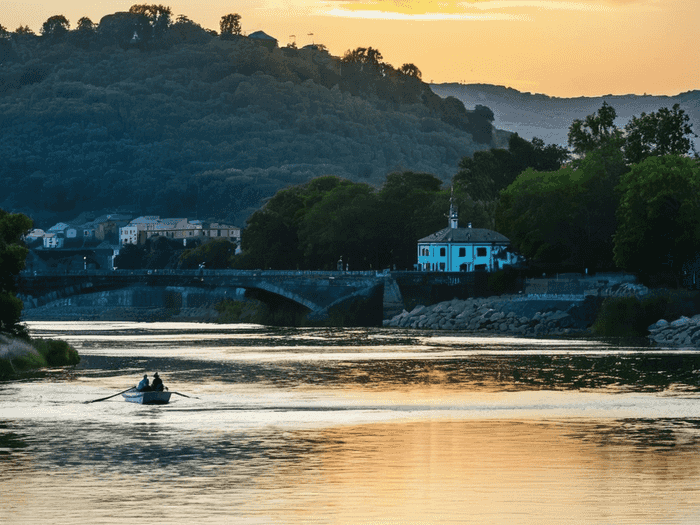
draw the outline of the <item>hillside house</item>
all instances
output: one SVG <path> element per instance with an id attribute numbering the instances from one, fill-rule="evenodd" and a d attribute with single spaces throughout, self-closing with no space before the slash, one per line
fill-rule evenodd
<path id="1" fill-rule="evenodd" d="M 43 239 L 46 234 L 43 229 L 33 229 L 23 237 L 27 244 L 32 244 L 38 241 L 43 241 Z"/>
<path id="2" fill-rule="evenodd" d="M 519 258 L 511 249 L 509 239 L 501 234 L 488 229 L 472 228 L 470 223 L 467 228 L 459 228 L 456 207 L 451 203 L 448 227 L 418 241 L 418 258 L 417 269 L 424 271 L 462 272 L 481 271 L 496 271 L 505 267 L 514 265 L 519 262 Z"/>
<path id="3" fill-rule="evenodd" d="M 77 228 L 67 223 L 60 222 L 50 228 L 47 233 L 62 234 L 65 239 L 72 239 L 77 237 Z"/>
<path id="4" fill-rule="evenodd" d="M 43 238 L 43 247 L 46 249 L 52 249 L 63 248 L 65 240 L 65 237 L 60 233 L 46 233 Z"/>
<path id="5" fill-rule="evenodd" d="M 248 35 L 248 38 L 261 45 L 268 48 L 271 51 L 278 47 L 278 42 L 275 38 L 268 35 L 262 31 L 256 31 Z"/>

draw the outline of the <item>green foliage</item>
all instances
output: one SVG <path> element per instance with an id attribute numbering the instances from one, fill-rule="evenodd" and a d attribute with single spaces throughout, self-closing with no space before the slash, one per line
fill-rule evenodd
<path id="1" fill-rule="evenodd" d="M 542 171 L 550 171 L 558 169 L 568 157 L 566 150 L 556 145 L 545 145 L 541 139 L 534 138 L 531 143 L 519 137 L 516 133 L 509 138 L 509 150 L 495 148 L 485 151 L 476 151 L 472 157 L 464 157 L 459 164 L 459 170 L 453 179 L 453 183 L 458 191 L 466 192 L 473 200 L 492 200 L 497 198 L 499 192 L 513 182 L 517 176 L 527 168 L 532 168 Z"/>
<path id="2" fill-rule="evenodd" d="M 590 154 L 575 167 L 568 166 L 552 172 L 539 172 L 530 168 L 521 174 L 509 187 L 502 191 L 496 212 L 496 229 L 508 237 L 517 251 L 526 257 L 533 266 L 547 270 L 551 269 L 580 271 L 612 268 L 612 246 L 611 237 L 615 229 L 615 211 L 618 198 L 613 189 L 621 167 L 621 157 L 618 151 L 618 162 L 601 151 Z"/>
<path id="3" fill-rule="evenodd" d="M 620 298 L 608 298 L 603 301 L 597 317 L 592 327 L 593 333 L 600 336 L 623 337 L 640 336 L 645 335 L 646 327 L 659 319 L 652 320 L 645 318 L 643 309 L 638 299 L 634 297 L 622 297 Z"/>
<path id="4" fill-rule="evenodd" d="M 39 38 L 14 39 L 0 72 L 0 93 L 3 97 L 3 124 L 0 128 L 0 165 L 5 191 L 0 198 L 0 207 L 27 212 L 42 226 L 74 217 L 82 211 L 131 206 L 141 213 L 168 216 L 212 216 L 239 225 L 278 190 L 328 174 L 380 186 L 386 174 L 403 166 L 449 180 L 459 159 L 483 147 L 474 143 L 472 128 L 491 132 L 487 113 L 466 111 L 458 100 L 445 102 L 415 77 L 350 67 L 333 60 L 311 60 L 300 50 L 298 54 L 271 53 L 243 37 L 223 42 L 190 20 L 178 19 L 156 40 L 150 17 L 142 13 L 117 13 L 103 17 L 96 31 L 77 29 L 55 45 L 45 46 Z M 457 129 L 445 121 L 445 112 L 456 114 Z"/>
<path id="5" fill-rule="evenodd" d="M 48 38 L 57 39 L 67 34 L 70 24 L 64 15 L 56 15 L 48 18 L 43 24 L 41 30 L 42 37 Z"/>
<path id="6" fill-rule="evenodd" d="M 21 335 L 26 333 L 24 327 L 19 324 L 23 304 L 15 295 L 17 291 L 15 279 L 19 272 L 24 269 L 26 256 L 28 251 L 20 238 L 32 228 L 32 220 L 22 214 L 12 214 L 0 209 L 0 332 Z"/>
<path id="7" fill-rule="evenodd" d="M 45 360 L 48 366 L 57 366 L 74 365 L 80 363 L 80 357 L 77 351 L 67 343 L 61 340 L 43 339 L 33 339 L 32 344 Z"/>
<path id="8" fill-rule="evenodd" d="M 252 215 L 242 235 L 243 256 L 235 261 L 238 267 L 273 269 L 336 269 L 341 256 L 344 267 L 349 264 L 351 270 L 383 269 L 395 266 L 399 268 L 412 268 L 415 261 L 415 244 L 417 240 L 445 226 L 444 212 L 448 209 L 448 195 L 440 189 L 441 181 L 428 173 L 397 172 L 389 175 L 386 182 L 379 191 L 365 184 L 353 182 L 335 177 L 320 177 L 305 184 L 280 191 L 260 210 Z"/>
<path id="9" fill-rule="evenodd" d="M 601 147 L 606 144 L 614 143 L 621 148 L 623 142 L 622 133 L 614 124 L 616 113 L 615 109 L 604 102 L 602 106 L 597 113 L 586 117 L 583 121 L 579 119 L 575 119 L 569 129 L 568 139 L 568 143 L 574 154 L 580 155 L 584 155 Z"/>
<path id="10" fill-rule="evenodd" d="M 625 127 L 625 158 L 629 164 L 638 163 L 651 156 L 676 155 L 684 155 L 694 150 L 691 137 L 695 136 L 689 123 L 689 116 L 681 109 L 679 104 L 675 104 L 672 109 L 662 108 L 649 114 L 643 113 L 638 117 L 634 117 Z"/>
<path id="11" fill-rule="evenodd" d="M 700 311 L 700 295 L 695 292 L 659 290 L 661 291 L 640 298 L 634 297 L 612 297 L 604 299 L 592 329 L 593 333 L 600 336 L 612 336 L 623 337 L 648 335 L 648 327 L 660 319 L 672 321 L 684 316 L 691 317 Z"/>
<path id="12" fill-rule="evenodd" d="M 413 63 L 407 63 L 402 65 L 398 70 L 405 75 L 416 78 L 420 80 L 422 78 L 422 74 L 420 70 Z"/>
<path id="13" fill-rule="evenodd" d="M 196 269 L 203 263 L 205 269 L 228 269 L 232 267 L 236 248 L 235 244 L 226 239 L 212 239 L 193 249 L 186 250 L 180 255 L 179 259 L 178 268 L 187 269 Z"/>
<path id="14" fill-rule="evenodd" d="M 34 34 L 33 30 L 26 25 L 23 26 L 21 25 L 15 30 L 15 34 L 20 35 L 34 35 Z"/>
<path id="15" fill-rule="evenodd" d="M 129 12 L 135 14 L 146 16 L 149 20 L 150 24 L 154 31 L 154 35 L 159 36 L 163 34 L 167 29 L 170 26 L 172 14 L 170 7 L 166 7 L 162 5 L 150 4 L 135 4 L 130 7 Z"/>
<path id="16" fill-rule="evenodd" d="M 229 39 L 235 35 L 241 35 L 242 30 L 240 22 L 241 18 L 240 14 L 228 14 L 221 17 L 220 24 L 220 32 L 221 38 L 225 39 Z"/>
<path id="17" fill-rule="evenodd" d="M 697 160 L 671 155 L 660 157 L 650 157 L 633 167 L 623 176 L 618 188 L 621 196 L 617 216 L 619 227 L 614 236 L 614 255 L 616 264 L 623 269 L 639 273 L 647 283 L 656 276 L 669 275 L 673 279 L 679 278 L 684 263 L 696 257 L 700 239 L 700 168 Z"/>
<path id="18" fill-rule="evenodd" d="M 50 366 L 59 366 L 74 365 L 81 361 L 77 351 L 65 342 L 58 340 L 31 340 L 27 337 L 20 339 L 0 336 L 0 380 L 6 380 L 15 377 L 24 372 Z"/>

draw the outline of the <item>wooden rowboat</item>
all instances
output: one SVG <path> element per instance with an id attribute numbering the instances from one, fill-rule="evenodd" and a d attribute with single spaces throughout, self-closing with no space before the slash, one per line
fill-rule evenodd
<path id="1" fill-rule="evenodd" d="M 150 391 L 140 392 L 135 390 L 131 390 L 122 394 L 126 401 L 141 404 L 167 404 L 171 396 L 171 392 L 163 391 Z"/>

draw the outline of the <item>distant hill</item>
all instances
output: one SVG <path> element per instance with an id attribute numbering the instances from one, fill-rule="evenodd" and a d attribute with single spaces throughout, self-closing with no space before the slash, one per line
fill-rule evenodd
<path id="1" fill-rule="evenodd" d="M 105 17 L 96 25 L 47 37 L 14 33 L 0 38 L 0 208 L 29 214 L 42 227 L 77 216 L 84 211 L 127 208 L 137 213 L 179 217 L 213 217 L 239 226 L 277 190 L 322 175 L 334 175 L 379 186 L 390 171 L 405 170 L 431 173 L 447 181 L 457 172 L 459 160 L 477 150 L 507 144 L 507 134 L 493 129 L 491 111 L 482 105 L 467 110 L 458 100 L 436 96 L 416 75 L 405 74 L 387 64 L 363 62 L 343 63 L 322 49 L 270 48 L 242 35 L 222 39 L 187 19 L 164 28 L 153 26 L 143 15 L 117 13 Z"/>
<path id="2" fill-rule="evenodd" d="M 689 91 L 675 96 L 627 95 L 610 95 L 599 97 L 560 98 L 539 94 L 524 93 L 511 88 L 486 84 L 465 84 L 448 83 L 431 85 L 432 91 L 443 97 L 452 96 L 460 100 L 467 107 L 473 107 L 478 104 L 488 106 L 495 114 L 494 124 L 497 128 L 518 133 L 522 137 L 529 140 L 536 136 L 546 142 L 566 146 L 569 127 L 574 119 L 581 119 L 596 112 L 605 101 L 616 110 L 618 118 L 617 123 L 621 128 L 634 116 L 655 111 L 662 107 L 670 108 L 677 103 L 689 115 L 694 132 L 700 136 L 700 90 Z M 696 149 L 700 151 L 700 139 L 695 139 Z"/>

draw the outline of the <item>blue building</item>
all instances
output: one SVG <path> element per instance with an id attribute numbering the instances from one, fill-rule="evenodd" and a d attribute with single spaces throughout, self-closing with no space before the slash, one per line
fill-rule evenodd
<path id="1" fill-rule="evenodd" d="M 470 222 L 468 228 L 459 228 L 456 208 L 450 203 L 449 226 L 418 241 L 418 260 L 417 269 L 424 271 L 465 272 L 478 271 L 496 271 L 505 267 L 514 265 L 519 262 L 519 257 L 512 250 L 510 240 L 502 234 L 488 229 L 472 228 Z"/>

